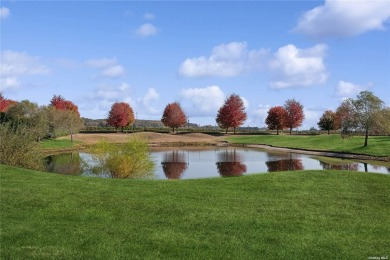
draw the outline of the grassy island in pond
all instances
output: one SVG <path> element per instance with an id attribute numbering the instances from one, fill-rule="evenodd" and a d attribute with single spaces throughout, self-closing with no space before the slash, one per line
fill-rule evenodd
<path id="1" fill-rule="evenodd" d="M 1 258 L 7 259 L 78 258 L 90 259 L 125 258 L 175 258 L 179 259 L 198 258 L 204 259 L 221 258 L 244 259 L 274 258 L 291 259 L 366 259 L 370 256 L 389 255 L 390 199 L 388 195 L 390 184 L 390 176 L 386 175 L 339 171 L 301 171 L 254 175 L 237 178 L 220 178 L 173 181 L 99 179 L 67 176 L 45 173 L 0 165 L 1 205 Z"/>
<path id="2" fill-rule="evenodd" d="M 369 144 L 367 147 L 363 147 L 364 137 L 360 136 L 355 136 L 347 138 L 341 138 L 340 135 L 290 135 L 250 135 L 248 136 L 232 136 L 227 138 L 227 140 L 233 143 L 248 144 L 262 144 L 288 148 L 292 148 L 312 150 L 329 151 L 333 152 L 350 153 L 362 154 L 374 156 L 390 156 L 390 136 L 369 136 Z"/>

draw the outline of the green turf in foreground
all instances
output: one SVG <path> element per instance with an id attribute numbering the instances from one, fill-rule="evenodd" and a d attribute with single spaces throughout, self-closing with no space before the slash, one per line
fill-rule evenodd
<path id="1" fill-rule="evenodd" d="M 315 150 L 331 151 L 336 152 L 350 153 L 365 154 L 375 156 L 390 156 L 390 136 L 370 136 L 368 142 L 368 147 L 363 147 L 364 137 L 361 136 L 342 139 L 339 135 L 318 135 L 314 136 L 294 135 L 256 135 L 254 136 L 232 136 L 227 138 L 227 140 L 233 143 L 252 144 L 264 144 L 282 147 Z"/>
<path id="2" fill-rule="evenodd" d="M 0 259 L 11 259 L 73 258 L 82 259 L 132 259 L 136 258 L 221 259 L 366 259 L 370 256 L 390 256 L 390 251 L 390 175 L 337 171 L 303 171 L 253 175 L 236 178 L 221 178 L 175 181 L 101 179 L 50 174 L 0 165 L 1 205 L 1 242 Z"/>

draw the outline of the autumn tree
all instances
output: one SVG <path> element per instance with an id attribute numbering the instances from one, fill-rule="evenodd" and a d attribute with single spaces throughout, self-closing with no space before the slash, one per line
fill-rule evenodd
<path id="1" fill-rule="evenodd" d="M 5 98 L 1 92 L 0 93 L 0 112 L 6 112 L 10 106 L 11 106 L 17 103 L 16 101 L 8 99 Z"/>
<path id="2" fill-rule="evenodd" d="M 275 106 L 275 107 L 270 108 L 268 112 L 268 115 L 265 122 L 270 130 L 277 130 L 277 135 L 279 135 L 279 130 L 283 130 L 284 126 L 285 128 L 285 123 L 287 116 L 287 112 L 283 107 L 279 106 Z"/>
<path id="3" fill-rule="evenodd" d="M 235 133 L 236 128 L 240 126 L 244 123 L 247 118 L 247 115 L 245 111 L 245 107 L 243 101 L 239 95 L 233 94 L 227 98 L 222 106 L 219 110 L 216 119 L 217 124 L 221 128 L 226 129 L 226 133 L 228 132 L 228 128 L 233 128 Z"/>
<path id="4" fill-rule="evenodd" d="M 331 130 L 336 130 L 337 128 L 337 122 L 336 113 L 330 110 L 326 110 L 321 117 L 318 123 L 317 123 L 320 129 L 322 130 L 326 130 L 328 133 L 329 136 Z"/>
<path id="5" fill-rule="evenodd" d="M 123 128 L 126 126 L 132 125 L 134 123 L 135 119 L 133 110 L 129 104 L 124 102 L 115 102 L 112 106 L 110 111 L 109 112 L 108 120 L 108 124 L 117 128 L 121 127 L 122 132 L 123 132 Z"/>
<path id="6" fill-rule="evenodd" d="M 341 136 L 344 137 L 348 136 L 356 127 L 355 112 L 354 107 L 352 103 L 352 99 L 345 99 L 336 110 L 336 128 L 341 130 Z"/>
<path id="7" fill-rule="evenodd" d="M 0 93 L 0 123 L 2 123 L 6 121 L 6 117 L 5 112 L 13 105 L 17 103 L 16 101 L 8 99 L 5 98 L 1 92 Z"/>
<path id="8" fill-rule="evenodd" d="M 36 141 L 40 141 L 44 136 L 48 134 L 49 130 L 49 124 L 45 107 L 41 107 L 36 103 L 31 102 L 27 100 L 23 100 L 10 107 L 6 113 L 6 118 L 11 124 L 16 125 L 24 125 L 28 128 L 30 133 L 35 137 Z"/>
<path id="9" fill-rule="evenodd" d="M 167 105 L 164 110 L 161 120 L 161 121 L 164 125 L 168 127 L 172 127 L 173 133 L 175 130 L 175 128 L 180 127 L 185 125 L 187 121 L 187 118 L 181 107 L 179 103 L 175 102 Z"/>
<path id="10" fill-rule="evenodd" d="M 290 129 L 290 136 L 292 133 L 292 129 L 301 126 L 303 121 L 305 117 L 304 116 L 303 107 L 299 102 L 294 99 L 290 99 L 285 102 L 285 103 L 284 107 L 287 112 L 287 116 L 285 122 L 285 127 Z"/>
<path id="11" fill-rule="evenodd" d="M 54 133 L 65 131 L 69 132 L 72 143 L 73 141 L 73 134 L 79 130 L 82 126 L 82 122 L 78 108 L 73 102 L 66 100 L 61 96 L 54 95 L 50 102 L 50 106 L 49 106 L 47 111 L 51 128 L 53 129 Z"/>
<path id="12" fill-rule="evenodd" d="M 379 98 L 369 91 L 363 91 L 358 94 L 356 99 L 352 100 L 352 103 L 355 109 L 355 116 L 358 127 L 364 131 L 365 135 L 364 147 L 368 146 L 368 138 L 369 132 L 376 123 L 377 125 L 380 120 L 380 116 L 381 112 L 384 108 L 384 102 Z"/>

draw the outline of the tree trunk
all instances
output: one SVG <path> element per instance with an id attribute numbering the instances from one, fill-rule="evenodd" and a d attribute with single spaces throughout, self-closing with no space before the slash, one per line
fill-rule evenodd
<path id="1" fill-rule="evenodd" d="M 292 126 L 290 129 L 290 135 L 292 135 Z"/>
<path id="2" fill-rule="evenodd" d="M 366 128 L 365 133 L 365 138 L 364 147 L 367 147 L 368 143 L 368 128 Z"/>
<path id="3" fill-rule="evenodd" d="M 175 131 L 175 127 L 172 127 L 173 131 L 174 134 Z"/>
<path id="4" fill-rule="evenodd" d="M 234 136 L 236 133 L 236 128 L 234 126 Z"/>
<path id="5" fill-rule="evenodd" d="M 330 135 L 330 129 L 328 129 L 328 135 Z"/>
<path id="6" fill-rule="evenodd" d="M 228 132 L 228 128 L 226 128 L 226 135 Z"/>
<path id="7" fill-rule="evenodd" d="M 70 131 L 71 142 L 73 142 L 73 133 L 74 132 Z"/>
<path id="8" fill-rule="evenodd" d="M 277 129 L 277 135 L 279 135 L 279 128 L 277 127 L 276 131 Z"/>

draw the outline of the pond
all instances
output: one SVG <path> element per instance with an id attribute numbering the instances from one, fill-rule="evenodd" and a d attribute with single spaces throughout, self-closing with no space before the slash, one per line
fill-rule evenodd
<path id="1" fill-rule="evenodd" d="M 372 162 L 368 163 L 342 159 L 293 153 L 287 153 L 275 152 L 257 149 L 229 147 L 193 148 L 165 148 L 155 149 L 150 152 L 156 166 L 155 173 L 152 178 L 159 179 L 191 179 L 223 176 L 222 177 L 240 176 L 246 174 L 299 170 L 319 170 L 326 169 L 363 171 L 390 174 L 390 165 L 380 165 L 380 162 Z M 93 155 L 83 152 L 77 152 L 50 156 L 46 158 L 47 171 L 56 173 L 110 178 L 110 175 L 104 172 L 94 173 L 88 171 L 86 165 L 92 163 Z"/>

